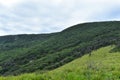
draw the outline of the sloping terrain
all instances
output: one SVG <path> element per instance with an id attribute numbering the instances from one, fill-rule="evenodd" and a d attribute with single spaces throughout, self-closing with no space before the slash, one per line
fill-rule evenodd
<path id="1" fill-rule="evenodd" d="M 110 45 L 115 45 L 117 46 L 113 49 L 113 53 L 115 51 L 119 51 L 120 41 L 120 23 L 119 21 L 115 21 L 113 22 L 100 22 L 88 23 L 80 24 L 76 25 L 57 33 L 40 35 L 41 34 L 35 35 L 24 35 L 6 36 L 0 37 L 0 75 L 16 75 L 24 73 L 28 73 L 38 71 L 42 71 L 51 70 L 63 65 L 77 58 L 82 56 L 87 53 L 89 53 L 93 50 L 95 50 L 102 47 Z"/>
<path id="2" fill-rule="evenodd" d="M 104 47 L 99 49 L 95 51 L 93 51 L 92 50 L 91 55 L 87 54 L 61 67 L 51 71 L 41 74 L 35 73 L 29 74 L 25 74 L 17 76 L 13 77 L 15 76 L 4 77 L 0 77 L 0 80 L 120 80 L 120 59 L 119 61 L 120 57 L 120 52 L 111 52 L 115 46 L 107 46 L 109 47 Z"/>

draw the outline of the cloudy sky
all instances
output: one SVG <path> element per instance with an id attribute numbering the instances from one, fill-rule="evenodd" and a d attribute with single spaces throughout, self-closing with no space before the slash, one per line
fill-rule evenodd
<path id="1" fill-rule="evenodd" d="M 4 35 L 19 34 L 31 34 L 36 33 L 34 34 L 41 33 L 48 33 L 60 31 L 70 26 L 80 23 L 98 21 L 107 21 L 120 20 L 120 0 L 0 0 L 0 36 Z"/>

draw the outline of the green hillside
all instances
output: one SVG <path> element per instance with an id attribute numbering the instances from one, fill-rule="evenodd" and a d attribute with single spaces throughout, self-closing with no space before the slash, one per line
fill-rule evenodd
<path id="1" fill-rule="evenodd" d="M 25 74 L 17 76 L 13 77 L 15 76 L 4 77 L 0 77 L 0 80 L 120 80 L 120 59 L 119 61 L 120 57 L 120 52 L 111 52 L 115 46 L 107 46 L 109 47 L 104 47 L 99 49 L 95 51 L 92 51 L 91 55 L 87 54 L 61 67 L 51 71 L 41 74 L 36 73 L 30 74 Z"/>
<path id="2" fill-rule="evenodd" d="M 76 25 L 57 33 L 47 34 L 26 35 L 22 35 L 4 36 L 0 37 L 0 75 L 6 76 L 7 75 L 17 75 L 25 73 L 37 72 L 38 71 L 42 72 L 52 70 L 61 66 L 71 61 L 84 55 L 85 54 L 102 47 L 110 45 L 115 45 L 116 47 L 111 51 L 114 52 L 119 51 L 120 49 L 120 22 L 118 21 L 117 21 L 109 22 L 97 22 L 80 24 Z"/>

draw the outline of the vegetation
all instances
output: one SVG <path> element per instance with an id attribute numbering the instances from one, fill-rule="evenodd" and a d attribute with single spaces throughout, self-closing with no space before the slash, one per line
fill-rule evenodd
<path id="1" fill-rule="evenodd" d="M 119 65 L 120 61 L 120 52 L 112 52 L 111 54 L 111 50 L 116 46 L 107 46 L 109 47 L 104 47 L 92 52 L 91 55 L 87 54 L 61 67 L 56 69 L 42 74 L 36 73 L 29 74 L 25 74 L 17 76 L 0 77 L 0 80 L 120 80 L 120 63 Z"/>
<path id="2" fill-rule="evenodd" d="M 71 61 L 84 55 L 85 54 L 102 47 L 110 45 L 116 45 L 116 47 L 110 52 L 115 52 L 120 50 L 119 44 L 120 42 L 120 22 L 116 21 L 112 21 L 114 22 L 100 22 L 88 23 L 80 24 L 76 25 L 57 33 L 48 34 L 28 35 L 20 35 L 8 36 L 4 36 L 0 37 L 0 75 L 6 76 L 7 75 L 16 75 L 24 73 L 29 73 L 37 71 L 41 71 L 42 72 L 54 69 L 67 63 Z"/>

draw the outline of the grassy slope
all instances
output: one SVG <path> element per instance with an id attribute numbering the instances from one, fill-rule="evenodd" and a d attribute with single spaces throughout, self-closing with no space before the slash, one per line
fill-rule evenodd
<path id="1" fill-rule="evenodd" d="M 34 74 L 36 73 L 30 74 L 26 74 L 14 77 L 9 77 L 3 78 L 5 77 L 0 77 L 0 80 L 120 80 L 120 63 L 119 65 L 120 61 L 120 52 L 118 52 L 110 53 L 109 51 L 115 47 L 113 46 L 109 46 L 107 47 L 101 48 L 97 50 L 92 52 L 91 55 L 91 56 L 87 54 L 82 57 L 75 60 L 59 68 L 52 71 L 47 72 L 43 74 Z"/>

